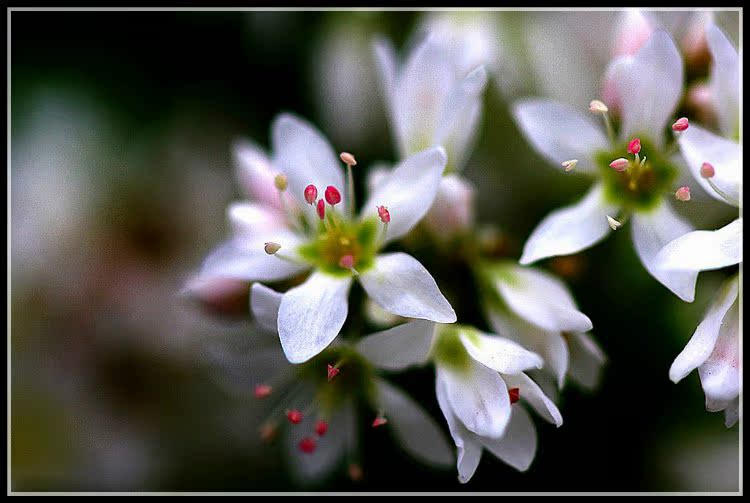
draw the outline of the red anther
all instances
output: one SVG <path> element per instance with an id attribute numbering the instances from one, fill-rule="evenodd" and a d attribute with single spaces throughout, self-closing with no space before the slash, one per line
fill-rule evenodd
<path id="1" fill-rule="evenodd" d="M 325 199 L 327 203 L 333 206 L 341 202 L 341 195 L 339 191 L 333 186 L 328 186 L 325 191 Z"/>
<path id="2" fill-rule="evenodd" d="M 520 389 L 518 388 L 512 388 L 508 390 L 511 405 L 519 401 L 520 397 Z"/>
<path id="3" fill-rule="evenodd" d="M 256 399 L 262 399 L 268 397 L 272 392 L 272 387 L 268 385 L 264 384 L 259 384 L 261 385 L 256 385 L 254 391 L 254 395 Z"/>
<path id="4" fill-rule="evenodd" d="M 609 166 L 613 169 L 620 172 L 624 171 L 628 168 L 629 164 L 628 160 L 624 158 L 618 158 L 610 163 Z"/>
<path id="5" fill-rule="evenodd" d="M 382 416 L 377 416 L 373 422 L 371 427 L 378 427 L 388 423 L 388 419 Z"/>
<path id="6" fill-rule="evenodd" d="M 298 424 L 302 421 L 303 417 L 302 413 L 298 410 L 294 409 L 293 410 L 289 410 L 286 414 L 289 421 L 293 424 Z"/>
<path id="7" fill-rule="evenodd" d="M 316 422 L 315 429 L 316 434 L 320 437 L 324 436 L 328 430 L 328 424 L 326 421 L 320 420 Z"/>
<path id="8" fill-rule="evenodd" d="M 691 198 L 690 189 L 688 186 L 682 186 L 675 192 L 675 196 L 677 200 L 685 202 L 690 201 Z"/>
<path id="9" fill-rule="evenodd" d="M 631 154 L 637 154 L 640 152 L 641 148 L 641 142 L 639 138 L 634 138 L 634 139 L 630 141 L 627 148 L 627 152 Z"/>
<path id="10" fill-rule="evenodd" d="M 310 184 L 304 190 L 304 197 L 307 203 L 311 205 L 315 204 L 316 198 L 317 200 L 318 190 L 314 185 Z"/>
<path id="11" fill-rule="evenodd" d="M 327 377 L 328 381 L 330 381 L 339 374 L 340 370 L 340 369 L 329 364 L 327 366 Z"/>
<path id="12" fill-rule="evenodd" d="M 673 123 L 671 127 L 673 131 L 681 132 L 687 130 L 689 127 L 689 120 L 685 117 L 683 117 L 679 119 L 674 123 Z"/>
<path id="13" fill-rule="evenodd" d="M 322 221 L 325 217 L 325 203 L 323 199 L 319 199 L 317 203 L 317 214 Z"/>
<path id="14" fill-rule="evenodd" d="M 315 439 L 311 437 L 306 437 L 301 440 L 298 445 L 300 451 L 304 453 L 309 454 L 313 453 L 316 449 L 317 443 Z"/>
<path id="15" fill-rule="evenodd" d="M 378 215 L 382 222 L 385 223 L 389 223 L 391 218 L 390 215 L 389 210 L 384 206 L 377 206 Z"/>
<path id="16" fill-rule="evenodd" d="M 354 258 L 351 254 L 342 256 L 339 262 L 339 266 L 346 269 L 352 269 L 354 266 Z"/>
<path id="17" fill-rule="evenodd" d="M 712 164 L 708 163 L 709 162 L 704 162 L 701 167 L 700 172 L 701 176 L 706 179 L 711 178 L 715 176 L 715 169 Z"/>

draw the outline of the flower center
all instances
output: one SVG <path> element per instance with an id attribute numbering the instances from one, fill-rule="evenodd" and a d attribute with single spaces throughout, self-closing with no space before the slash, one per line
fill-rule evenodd
<path id="1" fill-rule="evenodd" d="M 353 273 L 352 268 L 361 273 L 372 265 L 377 249 L 378 226 L 376 217 L 368 218 L 361 222 L 349 220 L 340 213 L 332 216 L 325 224 L 321 223 L 317 230 L 317 236 L 309 242 L 299 248 L 300 255 L 306 260 L 314 264 L 321 270 L 329 274 L 346 276 Z"/>
<path id="2" fill-rule="evenodd" d="M 450 368 L 457 371 L 467 371 L 471 362 L 471 357 L 466 350 L 460 337 L 462 334 L 472 336 L 473 335 L 473 329 L 460 325 L 453 324 L 451 325 L 441 326 L 437 329 L 432 350 L 432 357 L 437 364 Z"/>

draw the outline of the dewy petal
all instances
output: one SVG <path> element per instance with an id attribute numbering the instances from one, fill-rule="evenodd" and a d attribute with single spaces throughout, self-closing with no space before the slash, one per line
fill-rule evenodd
<path id="1" fill-rule="evenodd" d="M 274 184 L 274 178 L 277 174 L 274 169 L 271 160 L 263 149 L 251 142 L 243 139 L 235 141 L 233 145 L 233 157 L 236 175 L 243 192 L 248 198 L 270 208 L 281 208 L 277 190 Z"/>
<path id="2" fill-rule="evenodd" d="M 542 417 L 547 421 L 559 427 L 564 423 L 560 412 L 556 405 L 546 396 L 538 385 L 529 377 L 525 373 L 521 373 L 511 376 L 505 376 L 506 384 L 510 389 L 515 388 L 519 388 L 520 399 L 525 401 Z"/>
<path id="3" fill-rule="evenodd" d="M 439 405 L 448 425 L 452 437 L 457 447 L 457 462 L 458 478 L 461 483 L 467 483 L 471 478 L 475 472 L 481 459 L 482 451 L 482 447 L 477 436 L 466 429 L 454 412 L 448 400 L 448 395 L 443 382 L 438 374 L 436 381 L 436 394 Z"/>
<path id="4" fill-rule="evenodd" d="M 655 261 L 657 267 L 667 270 L 700 271 L 722 268 L 742 262 L 742 217 L 715 231 L 696 231 L 690 232 L 668 243 L 658 254 Z"/>
<path id="5" fill-rule="evenodd" d="M 606 362 L 606 357 L 604 353 L 589 333 L 569 333 L 567 338 L 570 355 L 570 364 L 568 373 L 571 379 L 583 387 L 589 390 L 593 390 L 598 386 L 601 376 L 602 368 Z"/>
<path id="6" fill-rule="evenodd" d="M 470 431 L 478 435 L 494 438 L 500 438 L 505 431 L 510 417 L 511 406 L 507 388 L 504 381 L 498 373 L 472 361 L 469 368 L 461 373 L 439 365 L 436 370 L 437 378 L 445 388 L 448 402 L 452 410 L 463 425 Z"/>
<path id="7" fill-rule="evenodd" d="M 315 356 L 328 346 L 338 334 L 346 319 L 348 311 L 348 294 L 351 283 L 351 277 L 338 278 L 319 272 L 314 272 L 304 283 L 291 289 L 285 293 L 281 302 L 278 318 L 278 328 L 282 347 L 289 361 L 293 363 L 301 363 Z"/>
<path id="8" fill-rule="evenodd" d="M 309 184 L 315 185 L 321 193 L 330 185 L 343 192 L 345 186 L 344 181 L 344 173 L 340 160 L 327 140 L 317 129 L 307 122 L 293 115 L 284 113 L 277 116 L 272 126 L 272 139 L 274 155 L 274 162 L 278 169 L 288 177 L 288 192 L 301 200 L 305 187 Z M 346 200 L 342 200 L 338 208 L 344 209 Z M 313 219 L 313 214 L 309 212 Z"/>
<path id="9" fill-rule="evenodd" d="M 545 258 L 562 255 L 567 255 L 579 252 L 597 243 L 606 237 L 611 231 L 606 216 L 617 213 L 617 207 L 605 201 L 603 188 L 601 184 L 596 184 L 582 200 L 572 205 L 553 211 L 536 227 L 524 245 L 522 257 L 519 261 L 523 266 Z"/>
<path id="10" fill-rule="evenodd" d="M 235 202 L 230 204 L 227 210 L 228 218 L 234 235 L 250 238 L 285 229 L 287 224 L 284 213 L 273 207 L 254 203 L 240 202 Z"/>
<path id="11" fill-rule="evenodd" d="M 375 366 L 382 369 L 391 370 L 402 370 L 409 367 L 426 363 L 432 343 L 435 330 L 435 323 L 427 320 L 416 320 L 364 337 L 357 345 L 357 351 Z"/>
<path id="12" fill-rule="evenodd" d="M 711 72 L 711 87 L 722 131 L 726 136 L 733 137 L 738 134 L 740 102 L 739 97 L 740 90 L 739 77 L 739 58 L 737 50 L 726 36 L 715 24 L 711 23 L 706 27 L 706 39 L 712 57 Z"/>
<path id="13" fill-rule="evenodd" d="M 522 407 L 515 405 L 512 409 L 511 418 L 506 432 L 500 439 L 492 439 L 482 438 L 482 445 L 497 457 L 514 468 L 522 472 L 527 470 L 534 459 L 537 447 L 537 434 L 536 429 L 527 411 Z"/>
<path id="14" fill-rule="evenodd" d="M 517 374 L 525 370 L 533 368 L 542 368 L 544 360 L 538 355 L 525 349 L 516 342 L 494 335 L 485 335 L 477 332 L 469 334 L 461 331 L 460 338 L 468 353 L 477 361 L 488 368 L 504 374 Z"/>
<path id="15" fill-rule="evenodd" d="M 713 351 L 709 357 L 698 369 L 701 382 L 707 400 L 720 401 L 728 401 L 737 397 L 740 391 L 739 348 L 739 303 L 736 299 L 723 319 Z"/>
<path id="16" fill-rule="evenodd" d="M 410 454 L 421 461 L 431 465 L 442 466 L 450 465 L 454 459 L 453 453 L 442 431 L 433 418 L 415 401 L 402 391 L 381 379 L 376 379 L 376 385 L 379 397 L 379 405 L 388 419 L 399 445 Z"/>
<path id="17" fill-rule="evenodd" d="M 528 322 L 548 331 L 589 331 L 592 327 L 592 322 L 587 316 L 578 310 L 576 304 L 566 286 L 559 280 L 550 274 L 539 270 L 521 267 L 508 267 L 507 280 L 503 274 L 495 282 L 496 290 L 503 300 L 512 311 Z"/>
<path id="18" fill-rule="evenodd" d="M 646 136 L 660 146 L 663 142 L 663 131 L 667 123 L 671 118 L 682 95 L 684 75 L 682 57 L 669 35 L 664 30 L 657 30 L 637 53 L 623 61 L 619 61 L 613 75 L 613 80 L 617 90 L 622 118 L 622 129 L 621 134 L 623 138 L 630 138 L 637 134 Z"/>
<path id="19" fill-rule="evenodd" d="M 391 218 L 386 237 L 386 243 L 404 235 L 416 225 L 425 215 L 435 199 L 447 160 L 445 152 L 441 147 L 435 147 L 415 154 L 402 161 L 388 174 L 387 178 L 380 182 L 363 207 L 363 218 L 369 215 L 376 216 L 376 206 L 384 206 L 388 208 Z"/>
<path id="20" fill-rule="evenodd" d="M 714 191 L 700 173 L 703 163 L 708 162 L 714 166 L 716 174 L 711 180 L 718 188 L 737 201 L 739 201 L 740 187 L 742 183 L 741 148 L 738 143 L 718 136 L 698 126 L 691 124 L 689 129 L 682 133 L 678 140 L 682 153 L 694 177 L 709 194 L 719 200 L 726 203 L 724 199 Z"/>
<path id="21" fill-rule="evenodd" d="M 737 279 L 733 278 L 724 285 L 688 343 L 681 353 L 677 357 L 670 368 L 669 375 L 670 379 L 675 383 L 680 381 L 692 371 L 702 365 L 709 357 L 714 350 L 721 326 L 726 315 L 730 308 L 736 300 L 739 292 Z"/>
<path id="22" fill-rule="evenodd" d="M 373 267 L 358 276 L 363 287 L 369 296 L 378 304 L 386 310 L 400 316 L 429 320 L 441 323 L 452 323 L 456 321 L 456 315 L 453 309 L 440 291 L 435 281 L 427 270 L 415 259 L 407 254 L 398 252 L 376 256 Z"/>
<path id="23" fill-rule="evenodd" d="M 518 102 L 513 107 L 513 115 L 525 137 L 534 147 L 539 152 L 555 166 L 559 166 L 561 162 L 571 159 L 579 159 L 575 170 L 595 174 L 597 170 L 593 156 L 596 151 L 609 149 L 609 142 L 601 126 L 595 123 L 593 119 L 567 105 L 549 100 L 532 99 Z"/>
<path id="24" fill-rule="evenodd" d="M 283 295 L 259 283 L 252 284 L 250 300 L 251 309 L 255 322 L 264 330 L 271 333 L 277 333 L 277 322 L 279 309 Z"/>
<path id="25" fill-rule="evenodd" d="M 676 214 L 669 204 L 663 201 L 657 208 L 648 213 L 637 213 L 632 216 L 632 236 L 635 249 L 643 265 L 652 276 L 683 300 L 690 303 L 694 300 L 695 288 L 698 272 L 692 271 L 668 271 L 657 268 L 656 257 L 660 250 L 669 242 L 693 230 L 690 224 Z"/>

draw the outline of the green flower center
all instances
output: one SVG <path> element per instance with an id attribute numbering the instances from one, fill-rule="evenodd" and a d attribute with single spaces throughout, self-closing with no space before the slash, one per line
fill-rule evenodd
<path id="1" fill-rule="evenodd" d="M 438 327 L 432 349 L 432 358 L 438 364 L 452 369 L 458 371 L 467 371 L 471 363 L 471 357 L 465 348 L 461 338 L 462 335 L 467 336 L 471 339 L 478 340 L 478 335 L 475 329 L 471 327 L 463 325 L 452 324 Z"/>
<path id="2" fill-rule="evenodd" d="M 320 270 L 333 275 L 343 276 L 352 275 L 351 269 L 341 262 L 343 257 L 351 257 L 352 267 L 361 273 L 372 266 L 378 247 L 378 227 L 376 218 L 369 218 L 360 222 L 343 219 L 340 214 L 328 219 L 325 223 L 321 222 L 317 230 L 317 236 L 299 248 L 298 252 L 302 258 L 313 264 Z"/>

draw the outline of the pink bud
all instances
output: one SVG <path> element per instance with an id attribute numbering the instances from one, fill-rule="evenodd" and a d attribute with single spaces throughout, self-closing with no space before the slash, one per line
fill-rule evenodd
<path id="1" fill-rule="evenodd" d="M 610 163 L 609 166 L 613 169 L 619 172 L 625 171 L 628 167 L 629 166 L 629 162 L 627 159 L 623 158 L 618 158 Z"/>
<path id="2" fill-rule="evenodd" d="M 307 203 L 311 205 L 315 204 L 317 197 L 318 193 L 317 189 L 314 185 L 310 184 L 305 188 L 304 193 L 304 197 Z"/>
<path id="3" fill-rule="evenodd" d="M 264 384 L 259 384 L 261 385 L 256 385 L 254 391 L 254 395 L 256 399 L 262 399 L 268 397 L 272 392 L 272 387 L 268 385 Z"/>
<path id="4" fill-rule="evenodd" d="M 704 162 L 701 167 L 700 172 L 701 176 L 706 179 L 715 177 L 715 170 L 712 164 L 708 163 L 709 162 Z"/>
<path id="5" fill-rule="evenodd" d="M 690 195 L 690 188 L 687 186 L 682 186 L 684 187 L 680 187 L 675 193 L 675 196 L 677 200 L 685 202 L 690 201 L 691 196 Z"/>
<path id="6" fill-rule="evenodd" d="M 354 266 L 354 257 L 351 255 L 345 255 L 341 257 L 339 262 L 339 266 L 346 269 L 352 269 Z"/>
<path id="7" fill-rule="evenodd" d="M 641 148 L 641 142 L 639 138 L 634 138 L 634 139 L 630 141 L 627 147 L 627 152 L 631 154 L 637 154 L 640 152 Z"/>
<path id="8" fill-rule="evenodd" d="M 325 199 L 332 207 L 341 202 L 341 195 L 339 191 L 333 186 L 328 186 L 325 191 Z"/>
<path id="9" fill-rule="evenodd" d="M 316 422 L 315 429 L 316 434 L 320 437 L 321 437 L 327 433 L 328 429 L 328 424 L 326 421 L 320 420 Z"/>
<path id="10" fill-rule="evenodd" d="M 379 415 L 375 419 L 372 424 L 372 427 L 378 427 L 383 425 L 387 423 L 388 422 L 387 418 L 384 417 Z"/>
<path id="11" fill-rule="evenodd" d="M 687 118 L 683 117 L 679 119 L 671 126 L 673 131 L 680 132 L 687 130 L 689 127 L 689 122 Z"/>
<path id="12" fill-rule="evenodd" d="M 317 444 L 315 439 L 311 437 L 306 437 L 301 440 L 298 444 L 299 450 L 306 454 L 312 454 L 316 449 Z"/>
<path id="13" fill-rule="evenodd" d="M 293 424 L 298 424 L 302 421 L 303 417 L 302 413 L 298 410 L 294 409 L 293 410 L 289 410 L 286 414 L 289 421 Z"/>
<path id="14" fill-rule="evenodd" d="M 330 381 L 340 373 L 340 369 L 329 364 L 327 366 L 327 377 L 328 381 Z"/>
<path id="15" fill-rule="evenodd" d="M 323 199 L 319 199 L 317 203 L 317 214 L 322 221 L 325 217 L 325 203 Z"/>
<path id="16" fill-rule="evenodd" d="M 520 389 L 518 388 L 512 388 L 508 390 L 511 405 L 519 401 L 520 397 Z"/>
<path id="17" fill-rule="evenodd" d="M 390 214 L 388 209 L 384 206 L 377 206 L 377 210 L 379 218 L 380 218 L 383 223 L 389 223 L 390 221 Z"/>

